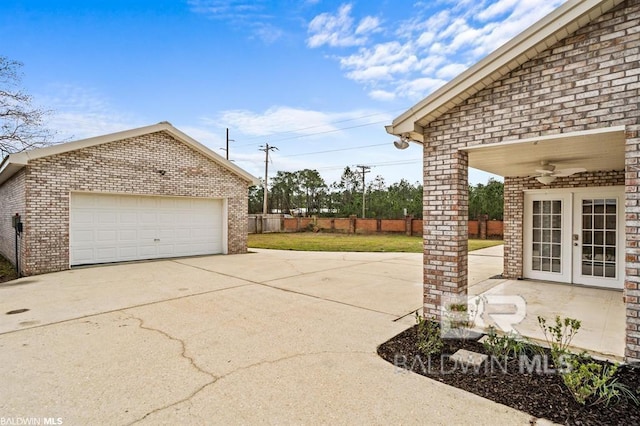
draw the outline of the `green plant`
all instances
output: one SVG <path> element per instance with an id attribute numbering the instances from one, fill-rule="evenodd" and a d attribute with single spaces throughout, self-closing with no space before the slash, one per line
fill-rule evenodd
<path id="1" fill-rule="evenodd" d="M 459 302 L 453 302 L 446 305 L 446 308 L 443 313 L 443 321 L 445 332 L 447 336 L 465 339 L 472 335 L 471 329 L 475 324 L 475 320 L 479 310 L 479 305 L 482 299 L 478 297 L 474 299 L 474 304 L 463 303 Z"/>
<path id="2" fill-rule="evenodd" d="M 617 378 L 614 378 L 603 384 L 598 390 L 598 399 L 593 403 L 595 404 L 604 403 L 607 407 L 613 402 L 614 404 L 618 402 L 622 399 L 627 399 L 633 401 L 633 404 L 640 405 L 640 401 L 635 393 L 627 386 L 617 380 Z M 640 393 L 640 389 L 636 392 Z"/>
<path id="3" fill-rule="evenodd" d="M 420 315 L 416 311 L 417 335 L 417 348 L 423 355 L 428 356 L 439 353 L 443 347 L 443 343 L 438 324 L 430 319 Z"/>
<path id="4" fill-rule="evenodd" d="M 490 326 L 487 335 L 487 337 L 483 343 L 483 345 L 488 354 L 496 357 L 515 358 L 522 355 L 527 355 L 536 353 L 536 348 L 522 337 L 513 333 L 504 335 L 498 335 L 494 326 Z"/>
<path id="5" fill-rule="evenodd" d="M 627 386 L 617 380 L 614 376 L 618 368 L 618 364 L 603 364 L 595 362 L 592 357 L 583 352 L 578 355 L 572 353 L 569 349 L 572 339 L 577 333 L 581 326 L 581 321 L 570 318 L 561 319 L 558 315 L 555 319 L 555 325 L 548 325 L 543 317 L 538 316 L 538 322 L 544 333 L 546 340 L 550 347 L 553 360 L 560 373 L 565 385 L 577 402 L 584 405 L 588 399 L 593 398 L 592 405 L 601 404 L 609 405 L 613 402 L 617 403 L 620 399 L 631 399 L 634 403 L 639 404 L 636 394 Z"/>
<path id="6" fill-rule="evenodd" d="M 568 357 L 568 362 L 569 368 L 561 374 L 564 383 L 571 393 L 577 402 L 584 405 L 590 397 L 599 393 L 603 393 L 604 398 L 606 398 L 606 384 L 611 380 L 617 369 L 616 364 L 609 368 L 595 362 L 585 353 L 580 355 L 572 355 Z M 614 396 L 610 395 L 609 400 Z"/>
<path id="7" fill-rule="evenodd" d="M 564 355 L 570 354 L 569 348 L 574 336 L 576 335 L 581 326 L 581 321 L 576 319 L 568 318 L 561 319 L 560 316 L 556 316 L 555 321 L 555 325 L 548 325 L 546 319 L 540 316 L 537 316 L 538 322 L 544 334 L 546 340 L 550 347 L 553 360 L 557 368 L 561 363 L 561 357 Z"/>

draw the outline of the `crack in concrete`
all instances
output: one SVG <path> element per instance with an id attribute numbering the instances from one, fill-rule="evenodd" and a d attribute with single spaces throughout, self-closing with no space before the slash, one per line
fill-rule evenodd
<path id="1" fill-rule="evenodd" d="M 151 415 L 170 408 L 182 403 L 191 403 L 191 399 L 206 388 L 217 383 L 221 380 L 235 374 L 246 370 L 264 365 L 270 365 L 296 358 L 311 356 L 328 354 L 335 355 L 356 354 L 369 355 L 375 355 L 375 353 L 364 351 L 321 351 L 317 352 L 311 352 L 287 355 L 273 360 L 265 360 L 237 368 L 227 373 L 220 376 L 216 376 L 199 368 L 192 363 L 196 369 L 215 378 L 215 379 L 203 385 L 197 389 L 188 396 L 177 401 L 155 409 L 149 412 L 142 417 L 127 424 L 132 425 L 141 422 Z M 156 331 L 164 335 L 172 340 L 183 342 L 179 339 L 175 338 L 160 330 L 140 326 L 148 330 Z M 140 321 L 140 319 L 132 316 L 132 318 Z"/>
<path id="2" fill-rule="evenodd" d="M 249 284 L 241 284 L 233 286 L 193 293 L 183 295 L 169 298 L 142 303 L 130 306 L 116 308 L 95 313 L 88 314 L 77 317 L 69 318 L 38 325 L 0 332 L 0 335 L 10 334 L 33 329 L 46 327 L 94 317 L 106 314 L 121 312 L 125 310 L 133 309 L 148 306 L 154 305 L 170 301 L 174 301 L 188 298 L 198 296 L 229 290 L 256 284 L 248 280 Z"/>
<path id="3" fill-rule="evenodd" d="M 320 271 L 304 273 L 299 275 L 295 275 L 262 282 L 256 281 L 250 279 L 237 277 L 237 276 L 229 274 L 183 263 L 177 261 L 175 262 L 190 267 L 206 271 L 223 276 L 242 280 L 249 283 L 285 292 L 308 297 L 315 299 L 338 304 L 368 311 L 388 316 L 397 317 L 397 314 L 377 310 L 333 299 L 331 299 L 295 290 L 285 288 L 272 284 L 268 284 L 269 282 L 297 277 L 305 275 L 315 274 L 324 271 L 342 269 L 349 267 L 349 266 L 364 265 L 372 262 L 362 262 L 355 265 L 346 266 L 327 269 Z"/>
<path id="4" fill-rule="evenodd" d="M 212 379 L 195 390 L 191 394 L 186 397 L 150 411 L 140 418 L 128 424 L 132 425 L 142 421 L 152 414 L 162 411 L 184 402 L 188 401 L 205 388 L 217 382 L 221 378 L 217 376 L 199 366 L 193 357 L 187 355 L 187 350 L 185 342 L 183 340 L 173 336 L 163 330 L 146 325 L 143 319 L 125 311 L 119 311 L 128 316 L 129 319 L 136 320 L 140 329 L 156 332 L 170 340 L 179 343 L 181 348 L 180 357 L 188 361 L 192 368 L 193 368 L 199 372 L 208 376 Z"/>

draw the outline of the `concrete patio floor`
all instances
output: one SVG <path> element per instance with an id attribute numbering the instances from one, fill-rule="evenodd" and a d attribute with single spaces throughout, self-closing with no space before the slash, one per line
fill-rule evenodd
<path id="1" fill-rule="evenodd" d="M 577 350 L 585 350 L 600 358 L 622 361 L 624 357 L 626 317 L 622 291 L 531 280 L 486 279 L 475 281 L 470 278 L 469 295 L 505 295 L 522 297 L 526 304 L 526 318 L 512 327 L 522 335 L 544 344 L 544 335 L 538 324 L 537 316 L 543 316 L 551 324 L 557 315 L 581 320 L 581 327 L 571 345 Z M 470 255 L 469 265 L 470 275 L 492 276 L 500 274 L 502 270 L 502 264 L 498 265 L 495 259 L 502 261 L 502 245 L 482 251 L 481 255 Z M 495 274 L 489 275 L 489 268 L 494 268 Z M 487 260 L 490 256 L 494 260 Z M 482 265 L 478 265 L 482 259 Z"/>
<path id="2" fill-rule="evenodd" d="M 422 254 L 393 253 L 320 253 L 260 250 L 246 255 L 201 257 L 103 266 L 23 278 L 0 286 L 0 418 L 61 418 L 65 424 L 341 424 L 360 423 L 529 425 L 532 416 L 414 374 L 402 373 L 376 355 L 377 346 L 413 324 L 415 311 L 422 305 Z M 489 279 L 502 271 L 501 247 L 470 253 L 470 290 L 507 291 L 528 283 Z M 10 316 L 5 313 L 24 308 L 30 310 Z M 530 304 L 543 308 L 546 298 Z M 588 303 L 567 303 L 589 309 Z M 586 335 L 592 326 L 583 325 Z M 546 291 L 563 289 L 556 285 Z"/>

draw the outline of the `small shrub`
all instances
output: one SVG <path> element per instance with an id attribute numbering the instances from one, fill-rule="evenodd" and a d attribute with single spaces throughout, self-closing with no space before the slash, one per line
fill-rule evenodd
<path id="1" fill-rule="evenodd" d="M 488 338 L 482 343 L 487 353 L 495 357 L 503 357 L 509 359 L 517 358 L 518 356 L 535 354 L 539 352 L 536 346 L 532 345 L 522 337 L 513 333 L 505 335 L 498 335 L 494 326 L 490 326 L 486 337 Z"/>
<path id="2" fill-rule="evenodd" d="M 545 339 L 550 347 L 552 357 L 556 366 L 560 365 L 561 358 L 563 355 L 570 354 L 569 348 L 574 336 L 576 335 L 581 326 L 581 321 L 576 319 L 568 318 L 561 319 L 560 316 L 556 316 L 554 326 L 548 325 L 546 319 L 540 316 L 537 317 L 539 325 L 544 333 Z"/>
<path id="3" fill-rule="evenodd" d="M 420 315 L 416 311 L 417 335 L 417 348 L 423 355 L 428 356 L 436 354 L 440 352 L 443 346 L 443 343 L 439 327 L 437 323 L 425 317 Z"/>
<path id="4" fill-rule="evenodd" d="M 564 383 L 578 403 L 584 405 L 589 398 L 603 391 L 605 385 L 611 380 L 617 369 L 616 364 L 609 368 L 603 366 L 595 362 L 586 354 L 571 356 L 568 361 L 570 368 L 561 374 Z"/>
<path id="5" fill-rule="evenodd" d="M 568 318 L 561 319 L 558 315 L 555 319 L 555 325 L 548 325 L 543 317 L 538 316 L 538 322 L 544 333 L 545 338 L 551 349 L 551 354 L 555 365 L 561 375 L 564 384 L 578 403 L 584 405 L 589 399 L 593 400 L 592 405 L 617 403 L 622 399 L 628 399 L 639 405 L 638 398 L 630 388 L 617 380 L 614 376 L 618 368 L 618 364 L 601 364 L 594 361 L 592 357 L 583 352 L 579 355 L 572 354 L 569 349 L 572 339 L 577 333 L 581 325 L 579 320 Z"/>

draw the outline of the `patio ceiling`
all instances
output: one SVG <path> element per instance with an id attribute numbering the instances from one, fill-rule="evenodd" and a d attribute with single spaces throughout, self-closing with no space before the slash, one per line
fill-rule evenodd
<path id="1" fill-rule="evenodd" d="M 625 164 L 625 126 L 619 126 L 586 131 L 544 136 L 534 138 L 461 148 L 469 154 L 469 167 L 481 170 L 498 175 L 513 177 L 534 175 L 543 160 L 555 165 L 557 169 L 583 167 L 590 171 L 624 170 Z"/>

